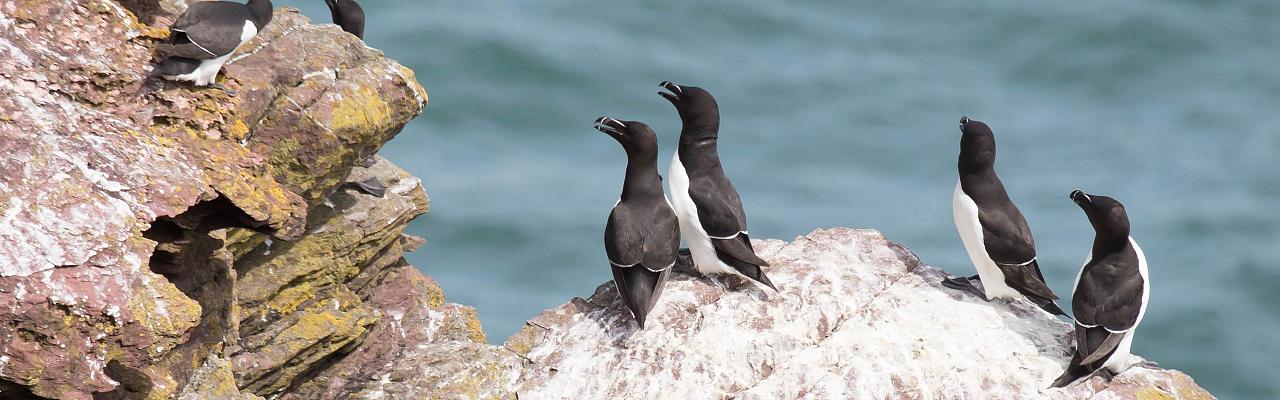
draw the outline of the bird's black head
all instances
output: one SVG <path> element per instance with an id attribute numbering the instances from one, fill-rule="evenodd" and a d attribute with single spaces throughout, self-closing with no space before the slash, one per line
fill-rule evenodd
<path id="1" fill-rule="evenodd" d="M 962 169 L 980 169 L 993 167 L 995 163 L 995 153 L 996 149 L 994 135 L 991 129 L 983 122 L 969 119 L 968 117 L 962 117 L 960 121 L 960 127 L 962 134 L 959 160 L 959 164 Z"/>
<path id="2" fill-rule="evenodd" d="M 246 5 L 248 6 L 255 16 L 255 25 L 257 26 L 259 33 L 272 20 L 274 8 L 271 0 L 249 0 Z"/>
<path id="3" fill-rule="evenodd" d="M 668 81 L 663 81 L 660 86 L 667 91 L 659 91 L 658 94 L 672 103 L 676 108 L 681 118 L 683 125 L 681 136 L 692 135 L 698 137 L 713 137 L 717 135 L 720 121 L 718 106 L 714 97 L 704 89 L 692 86 L 678 85 Z"/>
<path id="4" fill-rule="evenodd" d="M 648 125 L 637 121 L 622 121 L 606 116 L 602 116 L 595 121 L 594 128 L 617 140 L 631 157 L 648 156 L 656 160 L 658 150 L 656 134 Z"/>
<path id="5" fill-rule="evenodd" d="M 1127 240 L 1130 234 L 1130 223 L 1124 205 L 1111 197 L 1088 194 L 1079 190 L 1074 190 L 1070 195 L 1071 199 L 1085 212 L 1100 239 L 1106 238 Z"/>

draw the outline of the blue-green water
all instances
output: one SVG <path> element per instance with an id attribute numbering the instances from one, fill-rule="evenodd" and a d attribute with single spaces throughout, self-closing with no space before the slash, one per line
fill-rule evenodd
<path id="1" fill-rule="evenodd" d="M 590 128 L 594 118 L 603 114 L 649 122 L 659 133 L 663 160 L 669 159 L 679 130 L 674 108 L 655 94 L 662 79 L 702 86 L 717 95 L 722 108 L 721 158 L 744 200 L 754 237 L 789 239 L 821 226 L 874 227 L 912 248 L 928 263 L 967 275 L 972 270 L 950 219 L 961 114 L 992 124 L 999 140 L 999 173 L 1033 226 L 1049 284 L 1066 295 L 1091 241 L 1092 229 L 1066 195 L 1074 188 L 1115 196 L 1128 206 L 1136 238 L 1147 251 L 1154 285 L 1151 306 L 1134 345 L 1137 353 L 1188 373 L 1221 398 L 1280 399 L 1280 264 L 1280 175 L 1275 164 L 1280 146 L 1280 1 L 1107 1 L 1037 2 L 993 0 L 940 3 L 921 1 L 697 1 L 595 2 L 366 0 L 368 42 L 414 69 L 431 96 L 427 110 L 381 153 L 424 179 L 433 209 L 410 228 L 430 243 L 408 258 L 441 283 L 453 301 L 477 307 L 491 341 L 501 342 L 527 319 L 611 278 L 600 242 L 604 221 L 620 190 L 625 155 L 615 142 Z M 298 6 L 321 22 L 329 19 L 322 2 L 291 0 L 277 4 Z"/>

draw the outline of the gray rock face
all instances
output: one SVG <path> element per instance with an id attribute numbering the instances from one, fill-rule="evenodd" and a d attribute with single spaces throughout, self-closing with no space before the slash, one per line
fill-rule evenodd
<path id="1" fill-rule="evenodd" d="M 940 287 L 946 272 L 924 264 L 908 250 L 871 230 L 836 229 L 815 231 L 790 243 L 773 240 L 755 242 L 758 253 L 771 264 L 767 271 L 782 292 L 776 294 L 751 282 L 735 278 L 696 278 L 682 274 L 674 276 L 643 332 L 627 315 L 611 282 L 601 286 L 589 299 L 577 299 L 539 315 L 506 343 L 527 361 L 515 389 L 522 399 L 561 398 L 739 399 L 966 398 L 1068 399 L 1073 398 L 1213 398 L 1180 371 L 1134 367 L 1107 384 L 1100 377 L 1063 389 L 1045 389 L 1062 370 L 1071 353 L 1071 327 L 1025 301 L 989 302 Z"/>

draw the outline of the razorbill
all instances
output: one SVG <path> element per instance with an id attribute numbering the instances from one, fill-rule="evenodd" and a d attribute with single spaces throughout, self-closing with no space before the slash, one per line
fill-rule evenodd
<path id="1" fill-rule="evenodd" d="M 678 220 L 663 191 L 662 179 L 657 170 L 657 144 L 655 132 L 645 124 L 634 121 L 620 121 L 607 117 L 601 117 L 595 121 L 595 128 L 617 140 L 625 150 L 628 161 L 621 196 L 609 216 L 604 232 L 604 244 L 619 295 L 642 329 L 647 316 L 657 301 L 676 261 L 680 237 Z"/>
<path id="2" fill-rule="evenodd" d="M 748 234 L 746 217 L 738 193 L 723 171 L 717 152 L 719 122 L 718 105 L 710 93 L 698 87 L 677 85 L 665 80 L 659 85 L 668 91 L 658 93 L 675 106 L 681 118 L 682 126 L 678 148 L 670 167 L 672 204 L 679 219 L 681 231 L 691 253 L 695 268 L 703 274 L 729 273 L 742 275 L 778 291 L 761 268 L 769 264 L 754 253 Z"/>
<path id="3" fill-rule="evenodd" d="M 214 84 L 216 77 L 222 66 L 238 48 L 255 37 L 272 19 L 273 6 L 271 0 L 250 0 L 245 4 L 226 1 L 207 1 L 191 4 L 177 19 L 170 28 L 170 36 L 168 42 L 157 46 L 158 51 L 164 58 L 151 73 L 175 81 L 189 81 L 198 86 L 220 85 Z"/>
<path id="4" fill-rule="evenodd" d="M 363 39 L 363 35 L 365 20 L 364 12 L 361 6 L 354 0 L 324 0 L 331 12 L 333 22 L 339 26 L 345 31 Z"/>
<path id="5" fill-rule="evenodd" d="M 994 171 L 995 157 L 995 141 L 993 131 L 984 123 L 963 117 L 960 122 L 962 134 L 958 167 L 959 178 L 953 194 L 953 216 L 956 227 L 969 256 L 978 273 L 976 277 L 947 279 L 942 282 L 944 286 L 967 291 L 987 300 L 1024 296 L 1045 310 L 1056 315 L 1066 315 L 1054 302 L 1058 298 L 1046 284 L 1037 262 L 1034 238 L 1023 215 L 1009 198 L 1002 183 Z M 975 278 L 981 279 L 985 291 L 980 291 L 968 281 Z"/>
<path id="6" fill-rule="evenodd" d="M 1108 379 L 1130 367 L 1130 350 L 1135 330 L 1145 314 L 1150 294 L 1150 284 L 1147 264 L 1143 251 L 1130 235 L 1130 224 L 1124 205 L 1110 197 L 1088 194 L 1075 189 L 1069 197 L 1084 211 L 1095 231 L 1095 238 L 1090 252 L 1074 284 L 1072 299 L 1077 344 L 1072 359 L 1063 374 L 1053 382 L 1053 387 L 1063 387 L 1095 372 Z"/>

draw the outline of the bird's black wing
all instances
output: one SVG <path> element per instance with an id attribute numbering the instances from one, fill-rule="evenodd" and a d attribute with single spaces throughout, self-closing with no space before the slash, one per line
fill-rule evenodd
<path id="1" fill-rule="evenodd" d="M 674 265 L 679 251 L 679 229 L 678 220 L 674 212 L 664 199 L 663 203 L 655 207 L 652 222 L 649 226 L 649 232 L 644 241 L 643 248 L 644 254 L 642 264 L 647 269 L 653 271 L 666 270 Z"/>
<path id="2" fill-rule="evenodd" d="M 766 266 L 769 264 L 755 254 L 749 238 L 746 233 L 741 233 L 729 239 L 711 239 L 712 244 L 719 258 L 724 259 L 728 257 L 757 266 Z"/>
<path id="3" fill-rule="evenodd" d="M 768 266 L 767 262 L 757 256 L 754 252 L 747 233 L 742 233 L 730 239 L 711 239 L 714 248 L 718 259 L 748 278 L 760 282 L 777 292 L 777 288 L 770 280 L 761 267 Z"/>
<path id="4" fill-rule="evenodd" d="M 605 231 L 605 249 L 611 263 L 620 267 L 629 267 L 642 264 L 646 269 L 657 271 L 672 267 L 677 256 L 679 239 L 678 222 L 674 213 L 664 201 L 659 205 L 636 205 L 620 203 L 613 209 L 608 220 Z"/>
<path id="5" fill-rule="evenodd" d="M 1140 273 L 1137 256 L 1131 247 L 1126 247 L 1125 251 L 1092 260 L 1084 267 L 1072 298 L 1073 312 L 1077 321 L 1085 330 L 1084 341 L 1078 341 L 1077 351 L 1082 354 L 1081 364 L 1089 364 L 1103 359 L 1114 351 L 1124 333 L 1134 328 L 1142 311 L 1142 300 L 1145 283 Z"/>
<path id="6" fill-rule="evenodd" d="M 983 231 L 984 246 L 992 260 L 1000 264 L 1022 264 L 1036 258 L 1036 253 L 1034 239 L 1025 219 L 1018 209 L 1011 202 L 1001 207 L 985 207 L 979 203 L 979 221 Z"/>
<path id="7" fill-rule="evenodd" d="M 175 31 L 171 33 L 170 41 L 166 43 L 160 43 L 156 45 L 156 52 L 166 58 L 179 58 L 195 60 L 207 60 L 219 57 L 210 52 L 191 42 L 185 33 Z"/>
<path id="8" fill-rule="evenodd" d="M 1005 278 L 1005 283 L 1024 295 L 1037 297 L 1044 300 L 1051 301 L 1059 298 L 1046 284 L 1036 261 L 1036 253 L 1034 239 L 1024 216 L 1008 199 L 1001 186 L 988 189 L 994 194 L 991 199 L 979 205 L 979 222 L 982 229 L 984 245 L 989 257 L 997 264 Z"/>
<path id="9" fill-rule="evenodd" d="M 634 205 L 621 203 L 614 208 L 606 226 L 605 247 L 612 266 L 615 284 L 624 303 L 643 329 L 647 317 L 660 295 L 676 259 L 679 245 L 679 230 L 676 216 L 664 199 L 659 203 Z"/>
<path id="10" fill-rule="evenodd" d="M 1136 323 L 1141 312 L 1144 286 L 1144 281 L 1140 273 L 1136 255 L 1130 247 L 1119 253 L 1092 260 L 1083 269 L 1072 299 L 1073 310 L 1077 320 L 1086 326 L 1101 326 L 1112 332 L 1123 332 L 1132 329 Z"/>
<path id="11" fill-rule="evenodd" d="M 1022 265 L 1016 265 L 996 264 L 1004 276 L 1005 283 L 1024 295 L 1037 297 L 1049 300 L 1055 300 L 1060 299 L 1045 282 L 1043 276 L 1040 272 L 1037 261 L 1032 261 Z"/>
<path id="12" fill-rule="evenodd" d="M 747 224 L 740 198 L 733 185 L 721 171 L 715 170 L 707 173 L 690 176 L 689 194 L 696 207 L 700 223 L 709 236 L 725 238 L 747 231 Z"/>
<path id="13" fill-rule="evenodd" d="M 183 57 L 196 58 L 186 53 L 194 53 L 196 49 L 202 54 L 208 55 L 204 59 L 215 58 L 231 53 L 239 46 L 246 22 L 254 20 L 253 12 L 244 4 L 224 1 L 206 1 L 192 4 L 171 27 L 171 37 L 175 40 L 173 44 L 183 52 Z"/>
<path id="14" fill-rule="evenodd" d="M 756 266 L 768 266 L 767 262 L 761 259 L 755 254 L 747 234 L 747 226 L 745 214 L 738 193 L 722 171 L 715 169 L 701 175 L 690 176 L 689 194 L 696 207 L 700 224 L 710 237 L 719 258 L 727 262 L 726 257 Z"/>

